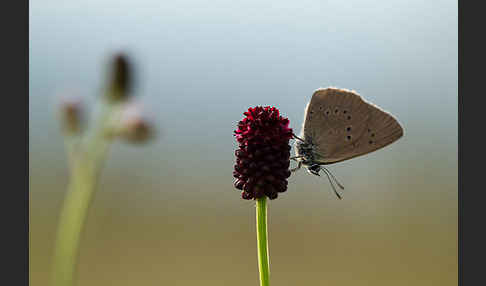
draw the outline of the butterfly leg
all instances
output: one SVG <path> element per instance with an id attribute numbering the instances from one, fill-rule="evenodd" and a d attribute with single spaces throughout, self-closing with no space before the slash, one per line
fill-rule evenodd
<path id="1" fill-rule="evenodd" d="M 302 165 L 302 163 L 303 162 L 299 161 L 297 167 L 291 169 L 291 170 L 289 171 L 294 172 L 300 169 Z"/>
<path id="2" fill-rule="evenodd" d="M 305 142 L 305 140 L 303 140 L 303 139 L 299 137 L 294 134 L 292 134 L 293 138 L 296 139 L 301 140 L 299 141 Z"/>

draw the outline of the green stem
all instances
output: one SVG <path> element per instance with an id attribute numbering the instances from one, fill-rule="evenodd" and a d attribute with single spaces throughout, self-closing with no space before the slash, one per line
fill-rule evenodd
<path id="1" fill-rule="evenodd" d="M 256 200 L 256 214 L 257 234 L 258 256 L 258 261 L 260 282 L 260 286 L 269 286 L 269 273 L 270 275 L 269 266 L 268 244 L 267 235 L 267 204 L 265 196 Z"/>
<path id="2" fill-rule="evenodd" d="M 54 254 L 52 284 L 54 286 L 66 286 L 73 285 L 75 268 L 76 268 L 80 237 L 84 224 L 89 206 L 93 196 L 94 190 L 94 174 L 90 171 L 88 166 L 82 166 L 85 164 L 76 164 L 72 171 L 72 175 L 71 180 L 61 213 L 59 222 L 55 253 Z"/>
<path id="3" fill-rule="evenodd" d="M 114 109 L 110 106 L 104 106 L 101 113 L 100 120 L 82 139 L 87 140 L 75 151 L 67 149 L 72 156 L 70 164 L 71 170 L 71 175 L 67 194 L 61 211 L 53 260 L 52 277 L 52 286 L 69 286 L 74 285 L 77 262 L 81 235 L 87 215 L 88 210 L 95 192 L 98 179 L 111 140 L 106 137 L 106 128 L 113 113 Z"/>

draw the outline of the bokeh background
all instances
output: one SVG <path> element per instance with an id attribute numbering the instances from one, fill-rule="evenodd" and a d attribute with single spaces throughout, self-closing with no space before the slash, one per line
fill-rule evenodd
<path id="1" fill-rule="evenodd" d="M 68 178 L 63 142 L 56 115 L 59 96 L 81 96 L 89 105 L 100 94 L 105 80 L 108 60 L 116 52 L 125 51 L 135 63 L 137 74 L 136 96 L 157 125 L 158 138 L 142 148 L 116 142 L 110 152 L 82 239 L 77 285 L 258 285 L 254 203 L 242 200 L 231 184 L 236 143 L 232 133 L 247 107 L 258 105 L 275 105 L 289 118 L 295 131 L 300 131 L 305 106 L 315 88 L 333 86 L 356 90 L 366 99 L 393 113 L 404 127 L 405 137 L 382 150 L 328 167 L 346 187 L 341 201 L 337 200 L 325 178 L 318 178 L 301 171 L 290 178 L 288 192 L 269 204 L 269 242 L 272 285 L 457 285 L 457 139 L 458 60 L 457 53 L 457 1 L 381 0 L 209 1 L 31 0 L 30 5 L 29 89 L 30 235 L 30 283 L 36 286 L 47 285 L 57 221 Z"/>

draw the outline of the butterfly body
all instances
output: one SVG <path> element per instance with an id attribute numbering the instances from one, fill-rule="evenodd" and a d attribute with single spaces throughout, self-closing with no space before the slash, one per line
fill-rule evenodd
<path id="1" fill-rule="evenodd" d="M 306 141 L 302 140 L 296 142 L 296 156 L 298 163 L 299 161 L 299 166 L 302 165 L 307 168 L 308 172 L 315 175 L 319 175 L 320 167 L 319 163 L 316 160 L 316 145 L 313 144 L 311 138 L 308 138 Z"/>

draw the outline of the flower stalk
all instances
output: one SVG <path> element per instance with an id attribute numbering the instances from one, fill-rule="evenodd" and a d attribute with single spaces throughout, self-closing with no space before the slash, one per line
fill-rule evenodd
<path id="1" fill-rule="evenodd" d="M 269 277 L 270 273 L 269 266 L 268 242 L 267 235 L 268 233 L 267 228 L 267 202 L 265 196 L 256 200 L 256 220 L 257 236 L 258 258 L 259 274 L 260 282 L 260 286 L 269 286 Z"/>
<path id="2" fill-rule="evenodd" d="M 81 149 L 68 150 L 71 160 L 70 165 L 71 169 L 70 180 L 66 197 L 63 204 L 60 216 L 56 241 L 53 264 L 52 281 L 52 286 L 67 286 L 74 285 L 76 267 L 78 258 L 81 234 L 83 230 L 88 210 L 95 192 L 100 172 L 111 141 L 110 137 L 104 136 L 106 128 L 109 124 L 109 120 L 114 112 L 112 107 L 104 106 L 98 125 L 94 126 L 91 133 L 85 134 L 90 136 L 83 137 L 87 140 L 81 147 L 86 147 L 85 149 Z M 71 138 L 67 137 L 65 141 L 70 141 Z"/>

